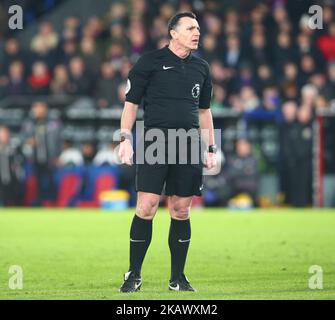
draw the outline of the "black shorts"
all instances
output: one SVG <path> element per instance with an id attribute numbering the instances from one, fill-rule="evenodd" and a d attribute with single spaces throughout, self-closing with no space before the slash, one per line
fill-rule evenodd
<path id="1" fill-rule="evenodd" d="M 198 141 L 188 141 L 187 146 L 187 155 L 186 163 L 180 163 L 179 143 L 176 144 L 176 163 L 172 164 L 168 163 L 168 152 L 166 152 L 165 163 L 161 164 L 157 163 L 153 164 L 149 164 L 146 160 L 136 164 L 136 174 L 135 185 L 136 191 L 146 192 L 161 195 L 164 189 L 164 194 L 170 196 L 174 195 L 183 197 L 194 196 L 192 195 L 200 196 L 203 185 L 203 176 L 202 172 L 203 168 L 203 162 L 200 155 L 200 137 Z M 192 144 L 199 144 L 199 157 L 200 161 L 193 161 L 189 155 Z M 154 142 L 144 142 L 144 150 L 145 152 L 150 145 Z M 166 140 L 165 145 L 167 151 L 168 145 L 171 141 Z"/>

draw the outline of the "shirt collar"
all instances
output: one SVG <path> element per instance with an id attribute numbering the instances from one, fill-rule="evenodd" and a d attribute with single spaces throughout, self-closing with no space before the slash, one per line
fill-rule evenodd
<path id="1" fill-rule="evenodd" d="M 165 48 L 164 48 L 168 55 L 174 59 L 174 60 L 179 61 L 184 61 L 184 62 L 188 61 L 192 59 L 192 53 L 191 53 L 185 58 L 181 58 L 171 51 L 168 47 L 168 45 L 166 45 Z"/>

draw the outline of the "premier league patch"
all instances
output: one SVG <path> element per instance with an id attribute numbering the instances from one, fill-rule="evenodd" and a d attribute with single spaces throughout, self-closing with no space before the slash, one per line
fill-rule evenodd
<path id="1" fill-rule="evenodd" d="M 197 99 L 199 97 L 200 93 L 200 86 L 199 84 L 195 84 L 193 88 L 192 89 L 192 94 L 193 98 Z"/>

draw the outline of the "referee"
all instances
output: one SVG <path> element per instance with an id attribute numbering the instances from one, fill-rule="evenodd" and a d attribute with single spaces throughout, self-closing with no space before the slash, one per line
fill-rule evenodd
<path id="1" fill-rule="evenodd" d="M 212 92 L 212 84 L 208 64 L 202 59 L 192 55 L 192 51 L 198 48 L 200 33 L 199 25 L 194 14 L 190 12 L 177 13 L 168 23 L 169 46 L 142 55 L 129 73 L 126 94 L 126 99 L 121 119 L 121 136 L 119 154 L 122 164 L 132 165 L 133 149 L 131 139 L 131 132 L 134 125 L 139 104 L 143 101 L 144 111 L 144 123 L 145 131 L 152 128 L 159 129 L 165 133 L 170 129 L 200 130 L 208 132 L 206 139 L 208 155 L 205 162 L 205 166 L 210 169 L 216 166 L 216 147 L 214 143 L 213 124 L 212 114 L 209 108 Z M 152 233 L 152 222 L 157 210 L 164 185 L 168 201 L 171 220 L 168 240 L 171 256 L 171 275 L 168 289 L 178 291 L 195 291 L 183 272 L 191 236 L 190 220 L 189 215 L 193 195 L 201 195 L 202 183 L 202 163 L 199 159 L 198 165 L 192 163 L 160 164 L 136 164 L 136 182 L 137 200 L 136 213 L 133 219 L 130 231 L 130 262 L 129 271 L 124 274 L 124 282 L 120 288 L 119 292 L 134 292 L 139 290 L 142 284 L 141 269 L 144 258 L 151 241 Z M 145 148 L 149 145 L 145 141 Z"/>

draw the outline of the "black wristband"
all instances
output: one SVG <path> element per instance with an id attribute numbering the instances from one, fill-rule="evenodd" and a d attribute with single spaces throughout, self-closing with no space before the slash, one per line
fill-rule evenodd
<path id="1" fill-rule="evenodd" d="M 211 153 L 216 153 L 217 151 L 217 145 L 215 144 L 211 145 L 209 145 L 208 148 L 208 152 Z"/>

